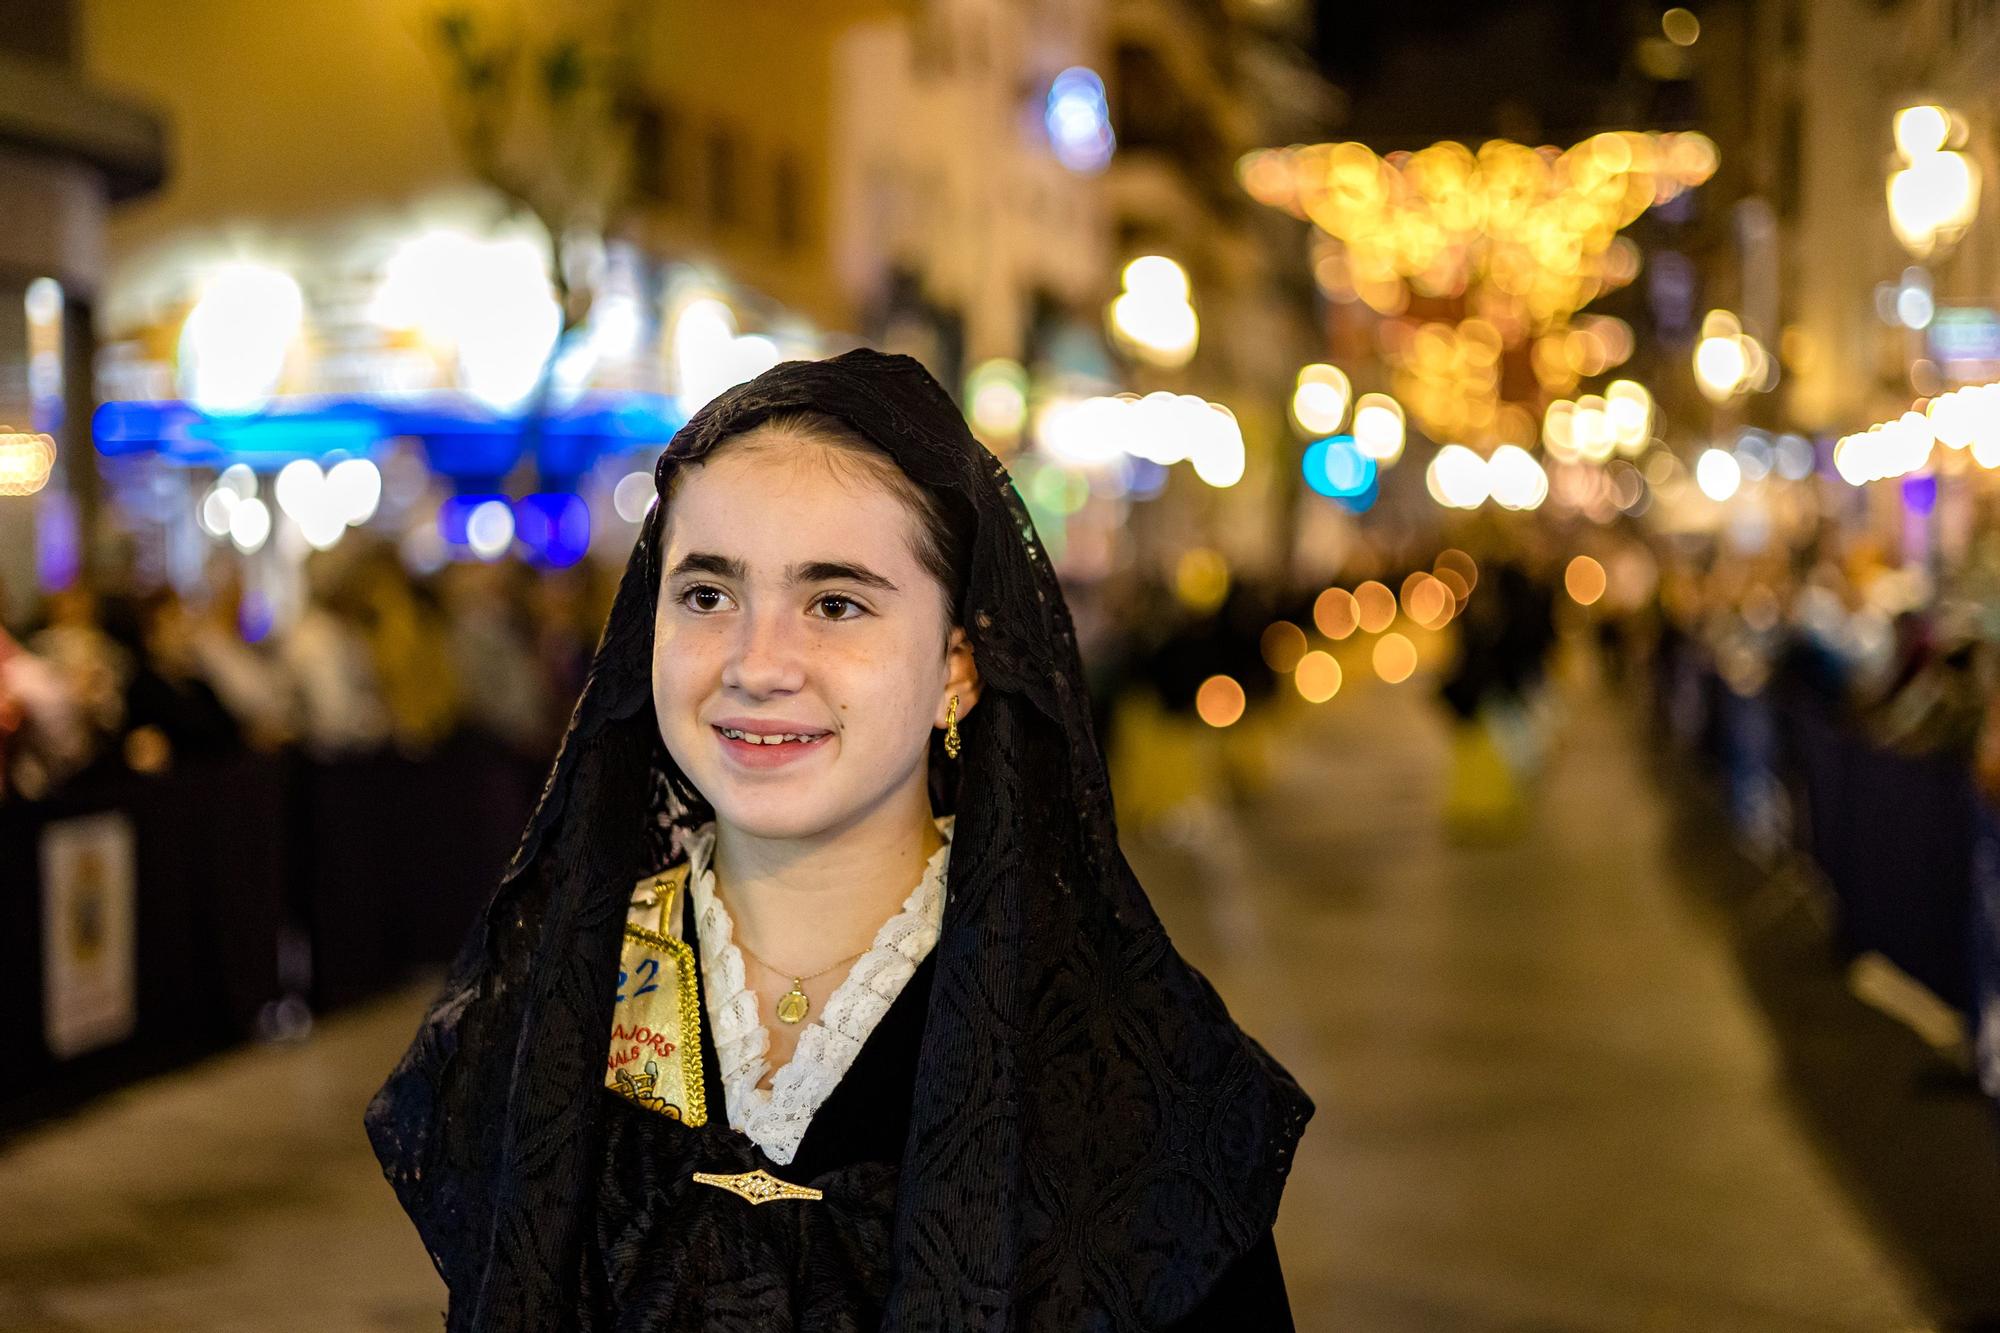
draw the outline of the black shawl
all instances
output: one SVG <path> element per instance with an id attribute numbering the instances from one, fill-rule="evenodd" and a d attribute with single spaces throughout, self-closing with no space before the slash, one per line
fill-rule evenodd
<path id="1" fill-rule="evenodd" d="M 810 408 L 845 420 L 882 447 L 917 484 L 946 503 L 971 551 L 960 605 L 984 687 L 942 804 L 956 809 L 957 829 L 898 1201 L 887 1329 L 1131 1330 L 1163 1327 L 1192 1309 L 1234 1259 L 1267 1236 L 1310 1102 L 1289 1075 L 1234 1024 L 1213 988 L 1176 953 L 1120 851 L 1070 616 L 1044 551 L 1003 466 L 973 438 L 947 392 L 914 360 L 859 350 L 827 361 L 786 363 L 712 400 L 673 438 L 656 470 L 662 494 L 673 470 L 778 411 Z M 645 520 L 564 743 L 514 859 L 405 1057 L 368 1109 L 367 1125 L 378 1156 L 450 1289 L 449 1330 L 549 1330 L 572 1324 L 579 1240 L 590 1219 L 604 1104 L 601 1081 L 627 896 L 658 852 L 646 817 L 660 774 L 691 804 L 701 803 L 660 745 L 650 683 L 662 505 Z"/>

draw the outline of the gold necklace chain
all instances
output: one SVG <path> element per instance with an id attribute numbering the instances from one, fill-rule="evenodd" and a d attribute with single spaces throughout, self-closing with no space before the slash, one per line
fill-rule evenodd
<path id="1" fill-rule="evenodd" d="M 803 989 L 803 982 L 818 978 L 860 958 L 870 950 L 865 948 L 817 971 L 802 975 L 774 967 L 760 957 L 739 938 L 735 941 L 740 951 L 768 972 L 793 978 L 791 988 L 778 997 L 775 1006 L 776 1013 L 781 1022 L 791 1026 L 801 1022 L 811 1010 L 811 1001 Z"/>

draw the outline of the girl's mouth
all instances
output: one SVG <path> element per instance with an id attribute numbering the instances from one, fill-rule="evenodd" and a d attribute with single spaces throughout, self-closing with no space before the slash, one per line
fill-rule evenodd
<path id="1" fill-rule="evenodd" d="M 740 766 L 759 769 L 775 768 L 802 759 L 822 747 L 832 733 L 821 731 L 785 731 L 719 726 L 712 727 L 726 756 Z"/>

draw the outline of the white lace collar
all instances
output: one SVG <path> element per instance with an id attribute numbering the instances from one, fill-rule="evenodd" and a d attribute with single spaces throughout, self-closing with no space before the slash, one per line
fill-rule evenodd
<path id="1" fill-rule="evenodd" d="M 696 916 L 706 1007 L 716 1047 L 729 1123 L 780 1165 L 790 1164 L 814 1115 L 830 1096 L 875 1027 L 938 939 L 946 895 L 945 882 L 954 820 L 948 816 L 936 822 L 945 844 L 932 856 L 900 912 L 882 924 L 868 950 L 829 997 L 821 1013 L 801 1031 L 791 1060 L 776 1072 L 768 1089 L 758 1086 L 769 1071 L 769 1034 L 760 1016 L 758 994 L 748 986 L 744 958 L 733 938 L 733 922 L 717 893 L 710 861 L 715 840 L 712 823 L 689 837 L 690 891 Z"/>

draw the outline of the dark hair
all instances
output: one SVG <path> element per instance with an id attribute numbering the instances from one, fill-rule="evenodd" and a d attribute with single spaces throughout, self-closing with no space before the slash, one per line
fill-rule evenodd
<path id="1" fill-rule="evenodd" d="M 961 626 L 963 595 L 970 571 L 970 548 L 959 525 L 953 523 L 943 496 L 920 485 L 901 468 L 887 451 L 858 429 L 831 413 L 805 408 L 775 411 L 744 431 L 718 442 L 707 457 L 735 442 L 763 431 L 811 440 L 850 455 L 903 501 L 919 521 L 914 556 L 945 592 L 949 626 Z"/>

